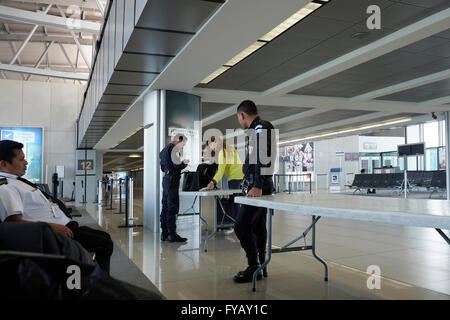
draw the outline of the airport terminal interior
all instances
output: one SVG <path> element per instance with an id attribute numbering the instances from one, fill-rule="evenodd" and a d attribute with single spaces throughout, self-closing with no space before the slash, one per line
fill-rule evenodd
<path id="1" fill-rule="evenodd" d="M 0 140 L 20 141 L 28 163 L 25 178 L 43 188 L 73 209 L 75 222 L 108 232 L 114 244 L 110 276 L 146 290 L 156 290 L 168 300 L 305 300 L 373 300 L 450 300 L 450 170 L 447 164 L 450 154 L 450 0 L 23 0 L 0 0 Z M 204 154 L 213 135 L 234 146 L 242 163 L 246 157 L 245 133 L 238 120 L 237 108 L 244 99 L 255 102 L 260 119 L 270 122 L 275 128 L 273 194 L 253 199 L 229 190 L 227 175 L 217 182 L 217 190 L 207 191 L 204 183 L 190 184 L 188 177 L 213 161 Z M 235 283 L 233 276 L 247 267 L 247 258 L 234 228 L 233 199 L 236 206 L 267 207 L 268 252 L 267 276 L 253 283 Z M 189 161 L 181 176 L 176 231 L 186 242 L 162 241 L 160 228 L 163 193 L 160 153 L 178 134 L 188 138 L 180 156 Z"/>

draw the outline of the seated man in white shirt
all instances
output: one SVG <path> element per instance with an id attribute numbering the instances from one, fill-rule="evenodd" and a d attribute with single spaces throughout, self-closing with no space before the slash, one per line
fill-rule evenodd
<path id="1" fill-rule="evenodd" d="M 26 171 L 28 163 L 22 150 L 23 144 L 14 141 L 4 140 L 0 142 L 0 221 L 9 222 L 14 222 L 18 221 L 27 222 L 45 222 L 49 224 L 54 231 L 65 235 L 79 242 L 88 251 L 95 252 L 97 261 L 100 267 L 109 273 L 110 261 L 113 249 L 113 243 L 108 233 L 83 226 L 81 227 L 61 210 L 57 203 L 55 203 L 50 196 L 43 193 L 30 182 L 22 178 Z"/>

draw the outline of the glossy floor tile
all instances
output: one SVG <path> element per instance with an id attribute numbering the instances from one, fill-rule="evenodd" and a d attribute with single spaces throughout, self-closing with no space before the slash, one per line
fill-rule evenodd
<path id="1" fill-rule="evenodd" d="M 159 241 L 160 235 L 143 228 L 118 228 L 124 221 L 124 214 L 114 214 L 119 210 L 116 198 L 113 204 L 115 211 L 89 203 L 83 207 L 112 237 L 114 241 L 161 291 L 168 299 L 446 299 L 450 299 L 450 246 L 432 229 L 416 228 L 329 218 L 322 218 L 317 225 L 317 253 L 329 263 L 329 282 L 324 282 L 324 266 L 308 251 L 273 254 L 269 267 L 269 277 L 258 282 L 257 291 L 252 293 L 251 284 L 235 284 L 232 279 L 236 272 L 246 267 L 246 257 L 235 234 L 228 236 L 220 232 L 208 242 L 208 252 L 202 251 L 203 243 L 199 239 L 199 216 L 183 216 L 178 218 L 177 232 L 190 240 L 185 245 Z M 273 219 L 273 245 L 279 247 L 300 235 L 312 221 L 310 217 L 288 212 L 275 212 Z M 369 289 L 367 284 L 370 275 L 366 271 L 371 264 L 381 268 L 380 289 Z M 142 223 L 142 197 L 138 190 L 135 194 L 134 214 L 137 219 L 134 223 Z M 310 245 L 311 234 L 306 237 L 306 243 Z M 206 238 L 203 231 L 202 241 Z M 300 245 L 305 243 L 302 239 Z"/>

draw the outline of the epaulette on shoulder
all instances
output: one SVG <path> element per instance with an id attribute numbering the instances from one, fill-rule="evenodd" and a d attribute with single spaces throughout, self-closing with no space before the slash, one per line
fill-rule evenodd
<path id="1" fill-rule="evenodd" d="M 3 185 L 8 184 L 8 180 L 5 178 L 0 178 L 0 186 Z"/>

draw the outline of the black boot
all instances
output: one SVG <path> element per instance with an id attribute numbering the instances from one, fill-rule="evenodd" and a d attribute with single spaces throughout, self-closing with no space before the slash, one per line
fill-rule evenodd
<path id="1" fill-rule="evenodd" d="M 252 282 L 253 280 L 253 275 L 254 273 L 258 268 L 257 264 L 256 266 L 248 266 L 246 270 L 242 271 L 239 271 L 233 278 L 235 282 L 239 283 L 243 283 Z M 258 272 L 256 280 L 261 280 L 262 278 L 262 274 Z"/>
<path id="2" fill-rule="evenodd" d="M 166 233 L 162 232 L 161 235 L 161 241 L 167 241 L 168 239 L 168 233 Z"/>
<path id="3" fill-rule="evenodd" d="M 187 242 L 187 238 L 184 238 L 179 235 L 175 233 L 176 234 L 170 234 L 168 237 L 168 241 L 171 242 Z"/>

